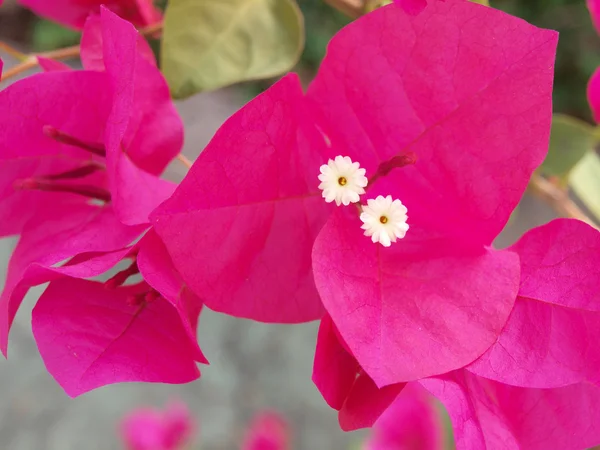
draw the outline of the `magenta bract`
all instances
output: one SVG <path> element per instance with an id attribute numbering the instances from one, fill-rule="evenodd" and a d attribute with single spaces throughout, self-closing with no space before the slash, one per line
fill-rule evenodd
<path id="1" fill-rule="evenodd" d="M 331 208 L 323 202 L 315 181 L 326 146 L 307 112 L 299 82 L 295 75 L 285 77 L 265 93 L 253 100 L 224 124 L 198 159 L 173 195 L 152 214 L 154 228 L 167 247 L 175 266 L 191 289 L 212 309 L 234 315 L 269 322 L 301 322 L 320 318 L 323 311 L 313 280 L 310 257 L 311 247 Z"/>
<path id="2" fill-rule="evenodd" d="M 241 450 L 290 450 L 291 439 L 289 426 L 286 420 L 279 414 L 273 411 L 266 411 L 256 416 L 250 424 L 243 442 L 241 446 Z"/>
<path id="3" fill-rule="evenodd" d="M 425 379 L 420 383 L 440 400 L 446 407 L 452 420 L 457 450 L 485 449 L 530 450 L 542 450 L 550 448 L 573 450 L 578 450 L 591 447 L 600 443 L 600 414 L 597 405 L 600 400 L 600 388 L 591 384 L 581 383 L 553 389 L 537 389 L 513 387 L 482 378 L 464 371 L 457 371 L 438 378 Z"/>
<path id="4" fill-rule="evenodd" d="M 234 315 L 273 323 L 314 320 L 324 306 L 352 355 L 377 386 L 393 385 L 461 368 L 478 358 L 496 341 L 512 310 L 520 286 L 519 255 L 489 248 L 524 192 L 532 172 L 546 156 L 550 131 L 553 66 L 557 35 L 495 10 L 461 0 L 433 1 L 415 17 L 394 5 L 380 8 L 348 25 L 334 37 L 315 80 L 303 97 L 297 80 L 289 75 L 240 110 L 218 132 L 174 194 L 154 212 L 151 220 L 185 282 L 210 308 Z M 337 155 L 346 155 L 366 169 L 370 181 L 365 199 L 389 194 L 407 206 L 410 228 L 407 237 L 385 249 L 362 235 L 356 205 L 332 210 L 320 197 L 318 187 L 319 166 Z M 332 391 L 330 402 L 339 403 L 340 394 Z"/>
<path id="5" fill-rule="evenodd" d="M 62 278 L 52 282 L 39 299 L 32 313 L 32 328 L 37 345 L 46 367 L 68 395 L 73 397 L 109 383 L 134 381 L 172 383 L 186 383 L 198 378 L 200 374 L 195 362 L 198 351 L 196 341 L 192 341 L 175 308 L 161 296 L 141 303 L 129 300 L 149 291 L 149 286 L 144 283 L 110 289 L 102 283 L 72 278 Z"/>
<path id="6" fill-rule="evenodd" d="M 36 14 L 75 29 L 82 29 L 88 15 L 99 12 L 102 4 L 126 20 L 132 22 L 135 26 L 140 27 L 146 26 L 157 22 L 161 20 L 161 15 L 158 9 L 153 6 L 153 0 L 89 0 L 85 1 L 75 0 L 18 0 L 22 5 L 30 9 Z"/>
<path id="7" fill-rule="evenodd" d="M 521 263 L 521 279 L 518 299 L 507 323 L 497 342 L 480 358 L 469 366 L 468 370 L 481 376 L 517 386 L 542 388 L 558 387 L 583 381 L 600 382 L 600 351 L 594 343 L 600 338 L 600 293 L 597 288 L 600 283 L 600 232 L 581 221 L 560 219 L 529 231 L 510 249 L 519 255 Z"/>
<path id="8" fill-rule="evenodd" d="M 196 428 L 195 421 L 190 412 L 183 402 L 168 404 L 164 411 L 152 408 L 139 408 L 132 411 L 123 419 L 120 425 L 121 436 L 128 450 L 180 450 L 191 441 Z"/>
<path id="9" fill-rule="evenodd" d="M 392 404 L 376 422 L 364 450 L 439 450 L 443 448 L 443 425 L 436 400 L 431 394 L 417 383 L 408 383 Z"/>

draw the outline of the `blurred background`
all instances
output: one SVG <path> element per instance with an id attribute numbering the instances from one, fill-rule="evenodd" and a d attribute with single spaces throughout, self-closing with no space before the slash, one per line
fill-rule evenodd
<path id="1" fill-rule="evenodd" d="M 329 409 L 310 380 L 317 324 L 282 327 L 229 318 L 207 311 L 202 316 L 199 329 L 200 344 L 210 361 L 199 381 L 183 386 L 128 384 L 104 387 L 74 400 L 68 398 L 45 370 L 38 354 L 30 329 L 30 310 L 40 291 L 35 291 L 21 310 L 11 334 L 8 362 L 0 358 L 0 450 L 105 450 L 121 448 L 116 432 L 117 422 L 128 410 L 141 405 L 162 405 L 171 398 L 182 398 L 200 421 L 198 448 L 209 450 L 237 448 L 245 427 L 255 413 L 265 408 L 274 408 L 282 412 L 291 423 L 295 450 L 356 448 L 365 433 L 343 433 L 339 429 L 335 412 Z M 560 34 L 554 96 L 555 112 L 562 112 L 592 122 L 584 91 L 589 77 L 600 64 L 600 39 L 591 23 L 584 0 L 491 0 L 492 6 L 523 18 L 539 26 L 558 30 Z M 266 81 L 197 95 L 177 104 L 186 125 L 185 153 L 191 160 L 196 157 L 222 122 L 247 100 L 269 85 Z M 24 51 L 45 51 L 78 43 L 78 34 L 43 20 L 16 6 L 12 0 L 6 0 L 0 10 L 0 39 Z M 320 0 L 298 0 L 306 21 L 307 41 L 303 56 L 297 70 L 308 81 L 325 53 L 327 41 L 349 20 Z M 496 244 L 503 247 L 515 241 L 525 230 L 548 221 L 554 216 L 548 207 L 527 196 L 523 201 L 526 205 L 509 225 Z M 14 241 L 0 239 L 0 286 Z M 180 180 L 185 172 L 181 166 L 173 165 L 168 176 Z M 7 68 L 17 62 L 1 52 Z"/>

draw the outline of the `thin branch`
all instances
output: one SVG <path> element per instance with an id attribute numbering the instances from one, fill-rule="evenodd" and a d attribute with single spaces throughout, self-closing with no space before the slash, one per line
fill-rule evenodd
<path id="1" fill-rule="evenodd" d="M 538 174 L 533 174 L 529 187 L 532 192 L 539 198 L 552 206 L 555 211 L 561 216 L 577 219 L 587 223 L 598 230 L 598 225 L 580 208 L 571 200 L 567 191 L 555 185 L 545 178 Z"/>
<path id="2" fill-rule="evenodd" d="M 20 51 L 8 44 L 4 42 L 0 42 L 0 51 L 2 51 L 8 54 L 14 58 L 20 61 L 23 61 L 25 60 L 30 56 Z"/>
<path id="3" fill-rule="evenodd" d="M 188 169 L 192 168 L 193 162 L 191 161 L 181 153 L 179 155 L 178 153 L 177 159 Z"/>
<path id="4" fill-rule="evenodd" d="M 39 64 L 37 57 L 40 56 L 50 59 L 59 60 L 74 58 L 80 56 L 80 45 L 73 46 L 36 54 L 26 55 L 13 49 L 6 44 L 0 42 L 0 49 L 5 51 L 18 59 L 22 60 L 22 62 L 4 72 L 1 77 L 0 81 L 4 81 L 35 67 Z M 139 30 L 139 33 L 144 36 L 153 35 L 161 31 L 164 23 L 160 22 L 149 26 Z"/>

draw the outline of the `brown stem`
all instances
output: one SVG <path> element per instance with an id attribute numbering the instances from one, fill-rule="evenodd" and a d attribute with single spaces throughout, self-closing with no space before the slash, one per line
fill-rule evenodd
<path id="1" fill-rule="evenodd" d="M 568 217 L 580 220 L 598 229 L 598 225 L 580 208 L 571 200 L 567 191 L 557 186 L 545 178 L 538 174 L 534 174 L 531 179 L 529 188 L 536 196 L 552 206 L 555 211 L 560 215 L 564 217 Z"/>
<path id="2" fill-rule="evenodd" d="M 0 42 L 0 51 L 2 51 L 19 60 L 22 61 L 28 58 L 28 55 L 16 49 L 8 44 L 4 42 Z"/>
<path id="3" fill-rule="evenodd" d="M 46 58 L 58 60 L 67 59 L 77 57 L 80 55 L 80 46 L 77 45 L 37 54 L 24 55 L 19 52 L 18 59 L 23 59 L 23 61 L 15 66 L 5 71 L 2 75 L 0 81 L 4 81 L 13 77 L 30 69 L 35 68 L 38 64 L 37 56 L 41 56 Z M 162 30 L 163 26 L 162 22 L 153 24 L 139 30 L 140 34 L 144 36 L 152 35 Z M 6 45 L 0 46 L 0 48 L 11 54 L 13 53 L 7 50 Z"/>
<path id="4" fill-rule="evenodd" d="M 325 0 L 326 3 L 342 12 L 343 13 L 353 18 L 357 18 L 361 16 L 364 12 L 365 6 L 365 0 Z"/>
<path id="5" fill-rule="evenodd" d="M 192 168 L 193 162 L 191 161 L 181 153 L 179 155 L 178 153 L 177 159 L 188 169 Z"/>

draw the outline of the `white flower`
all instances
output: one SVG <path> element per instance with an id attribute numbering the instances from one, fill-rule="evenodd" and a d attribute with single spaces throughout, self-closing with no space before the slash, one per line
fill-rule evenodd
<path id="1" fill-rule="evenodd" d="M 370 236 L 374 243 L 380 242 L 383 246 L 388 247 L 398 239 L 404 238 L 409 228 L 407 222 L 407 209 L 400 200 L 393 200 L 390 195 L 384 197 L 380 195 L 375 199 L 369 199 L 366 206 L 362 207 L 362 211 L 360 218 L 363 223 L 361 227 L 364 231 L 365 236 Z"/>
<path id="2" fill-rule="evenodd" d="M 321 174 L 317 177 L 321 182 L 318 187 L 323 191 L 322 195 L 328 203 L 335 201 L 339 207 L 342 203 L 346 206 L 352 203 L 358 202 L 360 195 L 365 193 L 364 187 L 369 183 L 365 175 L 366 171 L 357 162 L 353 162 L 349 157 L 336 156 L 334 160 L 329 160 L 327 164 L 321 166 L 320 169 Z"/>

